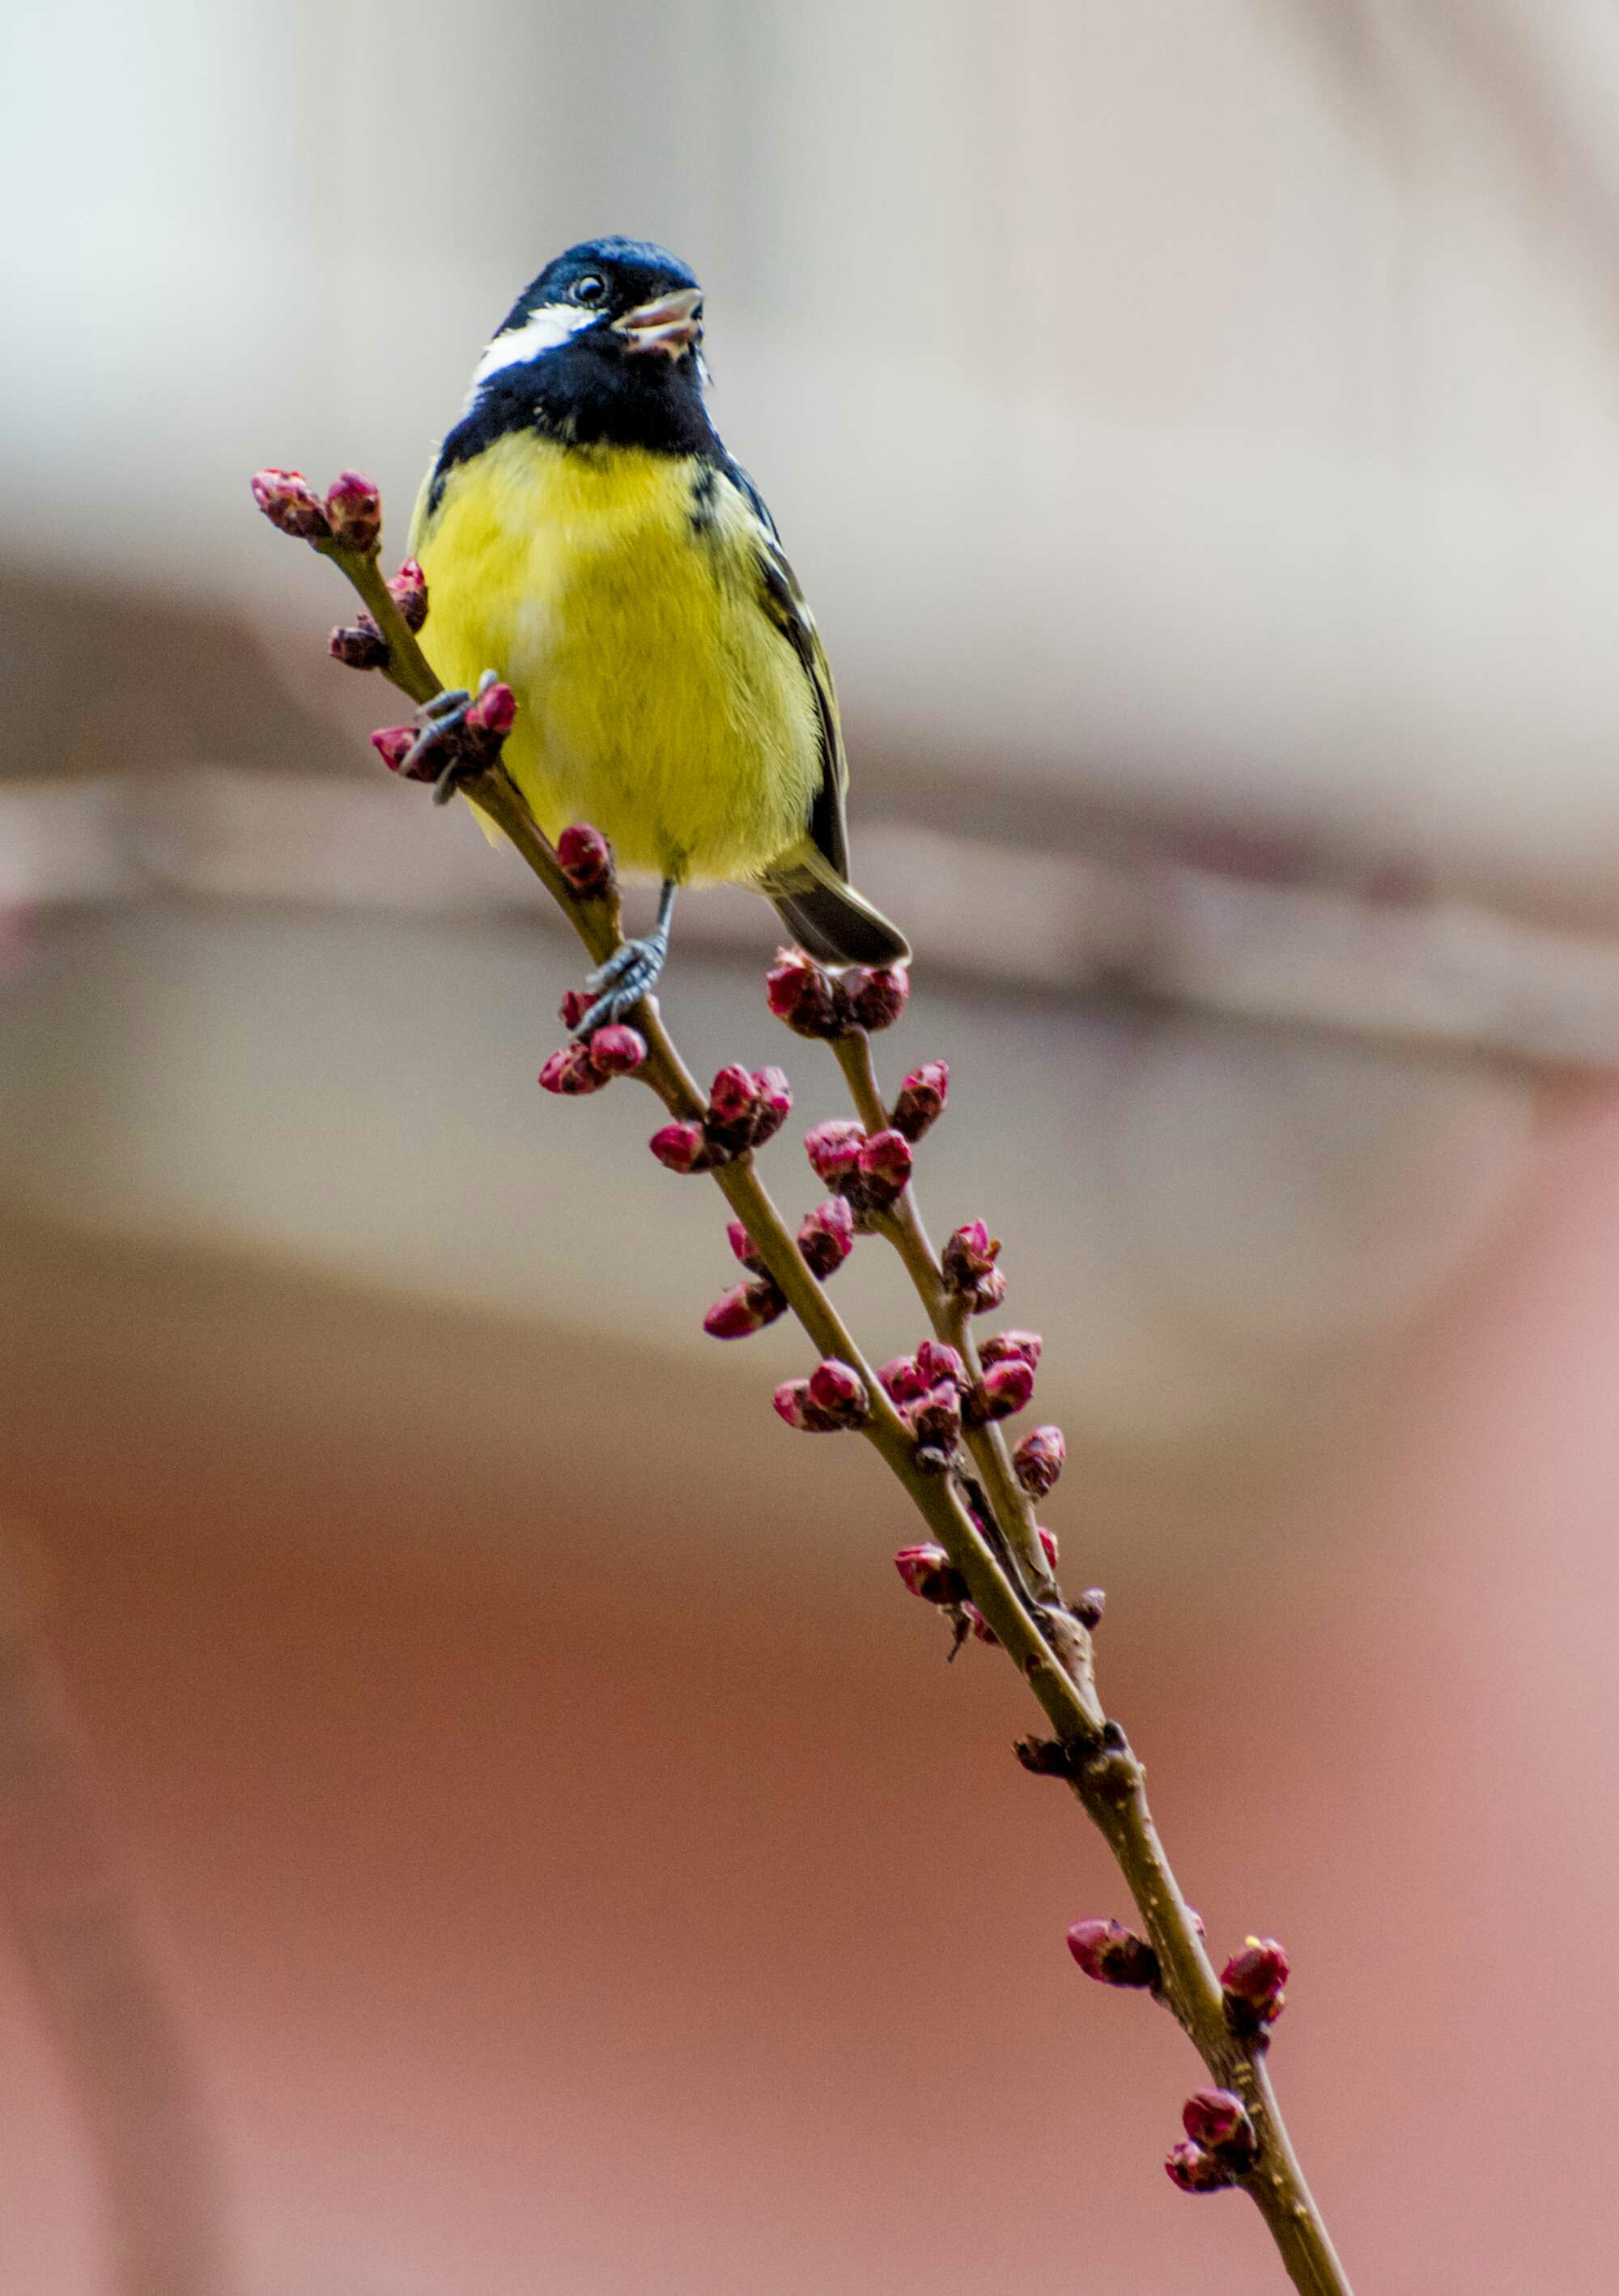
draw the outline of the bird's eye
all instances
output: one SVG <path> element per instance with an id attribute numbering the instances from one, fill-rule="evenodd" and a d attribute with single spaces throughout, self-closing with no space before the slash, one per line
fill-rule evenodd
<path id="1" fill-rule="evenodd" d="M 575 283 L 570 291 L 573 299 L 579 304 L 589 306 L 599 303 L 607 294 L 606 282 L 599 275 L 586 274 Z"/>

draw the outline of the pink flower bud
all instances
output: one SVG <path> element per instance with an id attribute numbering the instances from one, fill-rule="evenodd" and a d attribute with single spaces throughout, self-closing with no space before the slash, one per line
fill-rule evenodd
<path id="1" fill-rule="evenodd" d="M 895 1565 L 908 1590 L 921 1600 L 944 1607 L 958 1608 L 967 1601 L 967 1582 L 950 1562 L 944 1548 L 935 1544 L 924 1544 L 903 1548 L 895 1554 Z"/>
<path id="2" fill-rule="evenodd" d="M 1070 1606 L 1072 1613 L 1087 1630 L 1093 1631 L 1100 1624 L 1105 1612 L 1106 1593 L 1100 1587 L 1084 1589 Z M 1200 1919 L 1198 1924 L 1201 1934 Z"/>
<path id="3" fill-rule="evenodd" d="M 1037 1536 L 1049 1568 L 1055 1572 L 1059 1561 L 1059 1543 L 1055 1534 L 1044 1527 L 1037 1526 Z"/>
<path id="4" fill-rule="evenodd" d="M 398 772 L 415 741 L 417 729 L 410 725 L 382 728 L 372 732 L 369 739 L 390 771 Z"/>
<path id="5" fill-rule="evenodd" d="M 1000 1638 L 989 1625 L 975 1604 L 969 1603 L 961 1606 L 973 1637 L 990 1647 L 1000 1647 Z"/>
<path id="6" fill-rule="evenodd" d="M 844 1032 L 845 1022 L 841 997 L 834 982 L 822 968 L 797 949 L 779 948 L 776 964 L 766 976 L 767 999 L 772 1013 L 797 1033 L 811 1038 L 831 1038 Z"/>
<path id="7" fill-rule="evenodd" d="M 963 1287 L 969 1304 L 969 1312 L 976 1316 L 993 1311 L 1003 1304 L 1007 1290 L 1007 1281 L 1003 1271 L 995 1267 L 969 1287 Z"/>
<path id="8" fill-rule="evenodd" d="M 789 1426 L 799 1431 L 837 1431 L 840 1423 L 820 1408 L 811 1398 L 808 1381 L 800 1379 L 786 1382 L 777 1388 L 773 1397 L 773 1407 Z"/>
<path id="9" fill-rule="evenodd" d="M 316 494 L 300 472 L 268 468 L 253 474 L 251 488 L 256 504 L 278 530 L 294 538 L 311 540 L 328 538 L 331 531 L 326 512 Z"/>
<path id="10" fill-rule="evenodd" d="M 1221 1980 L 1229 2017 L 1239 2029 L 1251 2030 L 1272 2022 L 1283 2008 L 1290 1964 L 1284 1948 L 1274 1939 L 1249 1937 L 1242 1949 L 1231 1957 L 1222 1972 Z"/>
<path id="11" fill-rule="evenodd" d="M 468 705 L 461 726 L 461 744 L 470 765 L 485 767 L 498 757 L 516 716 L 515 696 L 510 686 L 497 681 L 483 688 Z"/>
<path id="12" fill-rule="evenodd" d="M 380 491 L 373 481 L 355 471 L 343 471 L 326 495 L 324 510 L 333 539 L 354 551 L 368 553 L 375 548 L 380 533 L 381 515 Z"/>
<path id="13" fill-rule="evenodd" d="M 942 1111 L 947 1101 L 949 1073 L 947 1062 L 941 1061 L 924 1063 L 905 1078 L 890 1119 L 892 1126 L 913 1144 L 920 1140 Z"/>
<path id="14" fill-rule="evenodd" d="M 762 1146 L 780 1130 L 793 1105 L 791 1085 L 784 1070 L 773 1065 L 753 1072 L 752 1080 L 755 1096 L 752 1140 L 755 1146 Z"/>
<path id="15" fill-rule="evenodd" d="M 870 1414 L 870 1401 L 864 1383 L 850 1366 L 836 1359 L 824 1359 L 808 1379 L 809 1402 L 841 1427 L 858 1428 L 865 1423 Z"/>
<path id="16" fill-rule="evenodd" d="M 901 966 L 877 969 L 855 968 L 846 972 L 840 984 L 850 1016 L 861 1027 L 872 1032 L 887 1027 L 903 1013 L 910 994 L 909 972 Z"/>
<path id="17" fill-rule="evenodd" d="M 1155 1988 L 1160 1980 L 1157 1958 L 1152 1946 L 1115 1920 L 1092 1917 L 1074 1923 L 1067 1932 L 1068 1949 L 1083 1972 L 1097 1981 L 1118 1988 Z"/>
<path id="18" fill-rule="evenodd" d="M 575 824 L 563 830 L 556 848 L 560 869 L 573 895 L 581 899 L 601 898 L 610 892 L 616 881 L 612 849 L 600 832 L 587 824 Z"/>
<path id="19" fill-rule="evenodd" d="M 559 1007 L 559 1016 L 570 1031 L 576 1029 L 595 1000 L 590 993 L 576 989 L 568 989 L 563 996 Z"/>
<path id="20" fill-rule="evenodd" d="M 1191 2141 L 1175 2144 L 1166 2157 L 1165 2166 L 1171 2181 L 1180 2189 L 1189 2193 L 1198 2194 L 1227 2188 L 1234 2180 L 1225 2165 Z"/>
<path id="21" fill-rule="evenodd" d="M 953 1384 L 945 1383 L 935 1387 L 904 1406 L 904 1415 L 921 1449 L 936 1456 L 931 1464 L 944 1465 L 960 1438 L 962 1422 L 961 1397 Z"/>
<path id="22" fill-rule="evenodd" d="M 353 626 L 339 626 L 332 629 L 329 641 L 329 652 L 332 659 L 351 668 L 371 670 L 385 668 L 388 660 L 388 646 L 376 625 L 368 615 L 361 614 Z"/>
<path id="23" fill-rule="evenodd" d="M 736 1063 L 722 1069 L 714 1079 L 708 1104 L 708 1120 L 724 1128 L 751 1123 L 756 1095 L 752 1073 Z"/>
<path id="24" fill-rule="evenodd" d="M 992 1365 L 985 1372 L 969 1404 L 969 1416 L 977 1423 L 1012 1415 L 1026 1406 L 1033 1394 L 1034 1375 L 1030 1365 L 1019 1358 L 1009 1358 Z"/>
<path id="25" fill-rule="evenodd" d="M 1004 1360 L 1016 1359 L 1023 1361 L 1033 1370 L 1038 1366 L 1043 1349 L 1043 1341 L 1039 1334 L 1018 1331 L 990 1334 L 980 1345 L 980 1359 L 985 1367 Z"/>
<path id="26" fill-rule="evenodd" d="M 879 1369 L 878 1376 L 880 1383 L 895 1403 L 902 1406 L 917 1399 L 928 1391 L 928 1383 L 922 1376 L 916 1358 L 909 1355 L 890 1359 Z"/>
<path id="27" fill-rule="evenodd" d="M 748 1336 L 777 1319 L 785 1310 L 787 1301 L 769 1277 L 765 1276 L 724 1293 L 708 1308 L 702 1327 L 708 1335 L 726 1341 Z"/>
<path id="28" fill-rule="evenodd" d="M 805 1149 L 814 1169 L 823 1185 L 838 1192 L 857 1175 L 860 1150 L 865 1138 L 860 1125 L 849 1119 L 830 1119 L 816 1127 L 805 1136 Z"/>
<path id="29" fill-rule="evenodd" d="M 727 1224 L 728 1240 L 737 1259 L 746 1267 L 756 1273 L 764 1273 L 765 1266 L 744 1225 L 740 1221 L 733 1219 Z"/>
<path id="30" fill-rule="evenodd" d="M 420 631 L 427 619 L 429 598 L 423 570 L 416 560 L 408 557 L 387 586 L 405 626 L 412 632 Z"/>
<path id="31" fill-rule="evenodd" d="M 831 1197 L 809 1214 L 798 1228 L 797 1242 L 800 1252 L 814 1275 L 823 1281 L 850 1255 L 854 1241 L 854 1216 L 848 1204 L 842 1198 Z"/>
<path id="32" fill-rule="evenodd" d="M 1014 1466 L 1020 1486 L 1034 1497 L 1044 1497 L 1057 1483 L 1066 1460 L 1066 1443 L 1060 1429 L 1053 1424 L 1035 1428 L 1020 1439 L 1013 1453 Z"/>
<path id="33" fill-rule="evenodd" d="M 969 1383 L 961 1357 L 955 1349 L 933 1339 L 927 1339 L 919 1346 L 915 1359 L 918 1375 L 926 1389 L 945 1383 L 964 1393 Z"/>
<path id="34" fill-rule="evenodd" d="M 589 1040 L 590 1056 L 594 1065 L 607 1077 L 634 1073 L 647 1059 L 648 1048 L 645 1038 L 637 1030 L 625 1024 L 610 1024 L 594 1030 Z"/>
<path id="35" fill-rule="evenodd" d="M 1000 1240 L 993 1238 L 983 1220 L 975 1220 L 957 1229 L 947 1240 L 941 1257 L 943 1273 L 947 1286 L 959 1292 L 970 1292 L 991 1274 L 1001 1249 Z"/>
<path id="36" fill-rule="evenodd" d="M 603 1088 L 609 1078 L 594 1065 L 589 1046 L 576 1042 L 553 1053 L 546 1060 L 539 1074 L 539 1084 L 546 1090 L 570 1097 L 593 1093 Z"/>
<path id="37" fill-rule="evenodd" d="M 857 1168 L 868 1199 L 880 1210 L 896 1201 L 908 1182 L 912 1163 L 909 1143 L 897 1132 L 889 1128 L 863 1140 L 857 1152 Z"/>
<path id="38" fill-rule="evenodd" d="M 699 1124 L 676 1121 L 663 1128 L 653 1136 L 649 1144 L 654 1156 L 669 1169 L 684 1174 L 707 1171 L 717 1160 Z"/>
<path id="39" fill-rule="evenodd" d="M 1256 2148 L 1256 2138 L 1252 2123 L 1240 2097 L 1229 2089 L 1206 2087 L 1195 2091 L 1186 2101 L 1182 2112 L 1183 2128 L 1191 2144 L 1211 2152 L 1225 2152 L 1250 2156 Z"/>

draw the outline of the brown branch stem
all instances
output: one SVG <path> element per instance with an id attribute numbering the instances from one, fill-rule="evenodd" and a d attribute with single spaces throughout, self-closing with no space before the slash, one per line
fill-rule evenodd
<path id="1" fill-rule="evenodd" d="M 1219 1980 L 1157 1835 L 1146 1798 L 1142 1767 L 1119 1727 L 1107 1719 L 1093 1684 L 1090 1634 L 1067 1610 L 1039 1541 L 1033 1505 L 1018 1481 L 1003 1432 L 994 1422 L 967 1432 L 969 1452 L 1015 1570 L 1010 1573 L 965 1504 L 953 1475 L 922 1470 L 909 1431 L 816 1277 L 759 1177 L 751 1152 L 714 1168 L 711 1175 L 818 1354 L 846 1364 L 864 1382 L 871 1408 L 863 1431 L 966 1582 L 973 1601 L 1037 1697 L 1058 1740 L 1069 1751 L 1072 1789 L 1109 1845 L 1159 1961 L 1163 1996 L 1216 2083 L 1241 2095 L 1258 2138 L 1254 2164 L 1239 2179 L 1259 2207 L 1289 2276 L 1303 2296 L 1353 2296 L 1277 2108 L 1265 2059 L 1265 2043 L 1233 2030 Z M 462 783 L 468 800 L 498 827 L 556 900 L 594 960 L 605 960 L 621 939 L 617 898 L 582 901 L 569 889 L 552 847 L 498 765 Z M 877 1225 L 901 1257 L 938 1339 L 956 1348 L 975 1380 L 983 1369 L 963 1300 L 949 1289 L 910 1187 Z M 420 705 L 442 688 L 400 616 L 372 553 L 319 543 L 356 587 L 390 648 L 386 675 Z M 649 1048 L 639 1075 L 678 1121 L 699 1120 L 707 1103 L 649 996 L 634 1015 Z M 872 1133 L 888 1124 L 866 1032 L 855 1030 L 832 1043 L 863 1125 Z"/>

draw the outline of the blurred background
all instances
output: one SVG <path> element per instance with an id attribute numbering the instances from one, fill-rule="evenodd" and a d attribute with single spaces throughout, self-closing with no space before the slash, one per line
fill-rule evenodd
<path id="1" fill-rule="evenodd" d="M 715 421 L 770 498 L 841 679 L 860 882 L 912 931 L 917 989 L 884 1071 L 946 1056 L 955 1093 L 922 1175 L 936 1226 L 984 1212 L 1006 1239 L 1010 1318 L 1047 1335 L 1039 1414 L 1066 1424 L 1071 1465 L 1049 1509 L 1070 1585 L 1104 1584 L 1103 1689 L 1145 1755 L 1170 1849 L 1219 1948 L 1274 1931 L 1297 1971 L 1276 2060 L 1295 2134 L 1353 2276 L 1389 2296 L 1610 2287 L 1611 1906 L 1619 1293 L 1619 689 L 1609 629 L 1619 587 L 1619 20 L 1597 0 L 665 0 L 10 4 L 4 20 L 0 885 L 0 2207 L 12 2281 L 59 2296 L 642 2296 L 1034 2291 L 1247 2296 L 1281 2278 L 1251 2209 L 1175 2194 L 1157 2167 L 1197 2070 L 1167 2020 L 1076 1978 L 1061 1932 L 1081 1913 L 1127 1910 L 1100 1844 L 1007 1751 L 1031 1717 L 1010 1675 L 904 1598 L 887 1558 L 912 1527 L 861 1446 L 801 1446 L 771 1418 L 769 1388 L 806 1366 L 788 1325 L 722 1351 L 699 1328 L 731 1270 L 717 1200 L 655 1168 L 634 1095 L 561 1106 L 533 1086 L 578 957 L 516 864 L 378 771 L 363 735 L 398 703 L 324 658 L 348 593 L 253 514 L 246 479 L 265 462 L 379 476 L 397 557 L 417 479 L 514 292 L 562 245 L 610 229 L 667 241 L 706 282 Z M 684 902 L 665 1005 L 695 1067 L 787 1057 L 761 999 L 774 920 L 760 901 L 716 891 Z M 878 1357 L 920 1336 L 894 1269 L 863 1249 L 838 1288 Z M 804 1119 L 843 1112 L 830 1061 L 795 1047 Z M 815 1193 L 788 1140 L 766 1170 L 795 1212 Z"/>

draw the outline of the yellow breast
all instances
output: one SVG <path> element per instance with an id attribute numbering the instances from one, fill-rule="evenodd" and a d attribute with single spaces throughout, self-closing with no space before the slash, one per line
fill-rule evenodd
<path id="1" fill-rule="evenodd" d="M 625 866 L 675 877 L 752 878 L 799 841 L 822 775 L 817 723 L 810 685 L 790 645 L 763 610 L 749 512 L 739 492 L 720 479 L 693 515 L 694 463 L 622 447 L 565 448 L 527 431 L 510 434 L 448 474 L 441 502 L 413 537 L 431 601 L 421 645 L 446 685 L 472 686 L 489 667 L 511 683 L 520 706 L 505 760 L 543 826 L 553 835 L 572 820 L 590 821 L 611 839 Z"/>

